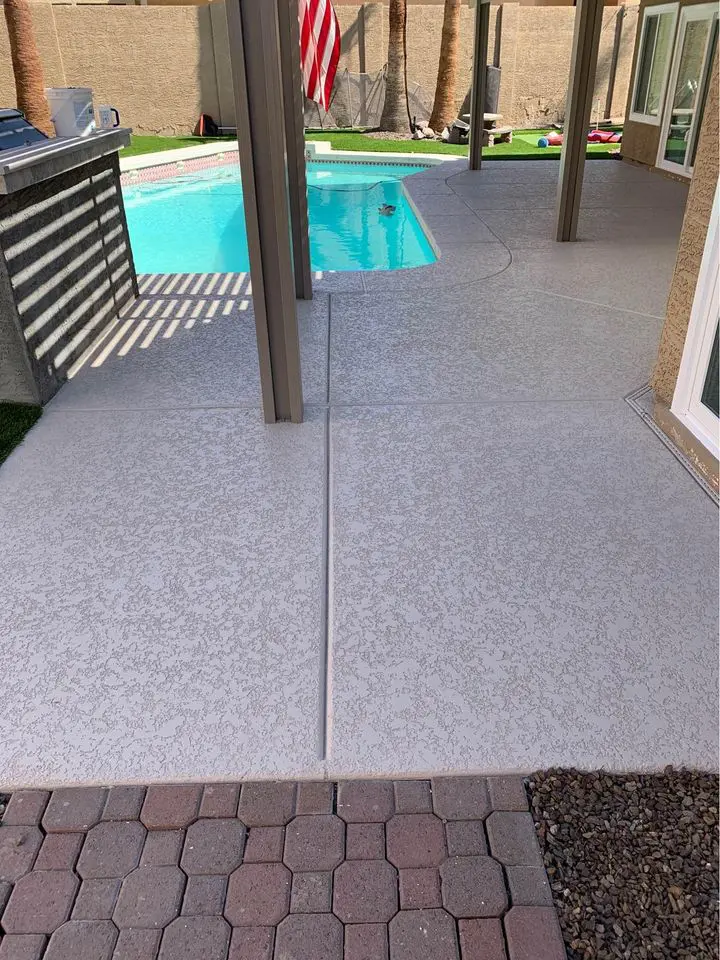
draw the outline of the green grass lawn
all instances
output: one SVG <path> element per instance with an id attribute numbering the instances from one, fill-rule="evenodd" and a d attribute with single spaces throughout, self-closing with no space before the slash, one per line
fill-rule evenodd
<path id="1" fill-rule="evenodd" d="M 361 131 L 343 131 L 319 132 L 307 131 L 306 140 L 331 142 L 333 149 L 346 151 L 416 153 L 467 156 L 468 146 L 447 144 L 440 141 L 403 141 L 379 139 L 367 136 Z M 501 143 L 483 151 L 484 159 L 542 159 L 559 158 L 561 151 L 560 147 L 539 148 L 536 141 L 549 131 L 545 129 L 516 131 L 512 143 Z M 132 135 L 131 145 L 120 152 L 120 157 L 128 157 L 207 143 L 230 140 L 234 138 L 170 137 L 143 135 Z M 612 150 L 617 150 L 620 144 L 588 144 L 587 153 L 588 158 L 607 158 Z"/>
<path id="2" fill-rule="evenodd" d="M 42 408 L 34 406 L 0 402 L 0 463 L 3 462 L 41 416 Z"/>

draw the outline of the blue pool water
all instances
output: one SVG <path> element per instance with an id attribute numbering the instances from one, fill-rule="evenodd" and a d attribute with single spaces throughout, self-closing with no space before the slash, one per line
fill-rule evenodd
<path id="1" fill-rule="evenodd" d="M 434 262 L 437 258 L 404 193 L 401 178 L 418 172 L 419 168 L 377 164 L 360 165 L 336 163 L 309 162 L 307 167 L 311 260 L 314 271 L 380 270 L 413 267 Z M 145 273 L 194 273 L 241 272 L 249 270 L 247 242 L 238 167 L 228 165 L 157 182 L 123 187 L 123 191 L 136 270 Z M 397 208 L 391 216 L 380 215 L 379 207 L 387 203 Z"/>

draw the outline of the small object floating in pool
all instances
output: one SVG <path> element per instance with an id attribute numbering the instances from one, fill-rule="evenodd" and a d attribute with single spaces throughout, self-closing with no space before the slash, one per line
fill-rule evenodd
<path id="1" fill-rule="evenodd" d="M 385 203 L 378 207 L 378 211 L 381 215 L 386 216 L 392 216 L 395 212 L 396 208 L 395 205 Z"/>

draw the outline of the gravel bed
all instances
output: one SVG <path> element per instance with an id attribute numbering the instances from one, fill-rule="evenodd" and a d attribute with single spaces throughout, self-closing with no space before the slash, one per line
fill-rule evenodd
<path id="1" fill-rule="evenodd" d="M 583 773 L 571 770 L 553 770 L 533 775 L 529 781 L 532 809 L 570 960 L 718 960 L 718 776 L 666 768 L 662 775 Z"/>
<path id="2" fill-rule="evenodd" d="M 10 794 L 4 794 L 0 793 L 0 823 L 2 820 L 4 815 L 5 809 L 10 798 Z"/>

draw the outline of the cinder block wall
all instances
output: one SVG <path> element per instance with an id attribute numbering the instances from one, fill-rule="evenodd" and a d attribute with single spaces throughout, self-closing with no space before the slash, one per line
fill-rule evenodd
<path id="1" fill-rule="evenodd" d="M 671 285 L 656 367 L 651 382 L 657 399 L 669 405 L 672 401 L 686 337 L 719 174 L 720 136 L 718 85 L 718 57 L 716 53 L 711 83 L 703 119 L 695 164 L 690 186 L 673 278 Z"/>
<path id="2" fill-rule="evenodd" d="M 217 0 L 213 4 L 149 5 L 32 2 L 33 17 L 48 86 L 92 86 L 96 104 L 110 103 L 119 109 L 123 125 L 144 133 L 190 134 L 201 112 L 208 113 L 225 125 L 235 125 L 224 2 Z M 491 7 L 490 56 L 502 70 L 500 111 L 513 126 L 542 126 L 563 119 L 575 9 L 571 6 L 530 6 L 508 3 Z M 388 7 L 383 2 L 342 3 L 336 6 L 342 32 L 341 68 L 372 73 L 381 69 L 387 57 Z M 413 2 L 408 5 L 408 76 L 432 98 L 436 84 L 443 13 L 442 2 Z M 623 117 L 637 26 L 637 4 L 626 5 L 611 112 L 614 118 Z M 618 6 L 609 6 L 605 9 L 595 95 L 605 113 Z M 461 15 L 461 75 L 456 94 L 459 106 L 470 85 L 475 10 L 464 4 Z M 13 106 L 15 97 L 4 18 L 0 17 L 0 105 Z"/>

